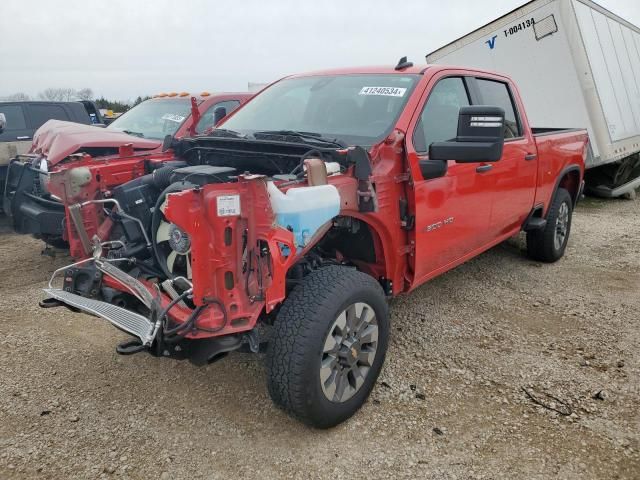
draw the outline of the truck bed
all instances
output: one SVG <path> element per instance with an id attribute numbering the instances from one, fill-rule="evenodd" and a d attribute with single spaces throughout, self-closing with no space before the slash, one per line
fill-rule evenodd
<path id="1" fill-rule="evenodd" d="M 585 157 L 589 149 L 584 150 L 589 144 L 587 129 L 537 128 L 532 129 L 537 149 L 538 163 L 538 176 L 536 198 L 536 204 L 550 205 L 551 200 L 557 185 L 556 180 L 564 177 L 568 170 L 576 169 L 569 177 L 571 182 L 578 182 L 572 185 L 568 184 L 560 185 L 571 191 L 579 192 L 580 172 L 571 159 L 578 157 Z M 577 201 L 577 196 L 572 200 Z"/>
<path id="2" fill-rule="evenodd" d="M 563 128 L 543 127 L 537 128 L 535 127 L 531 129 L 534 136 L 538 137 L 541 136 L 553 134 L 577 132 L 585 131 L 587 130 L 576 128 Z"/>

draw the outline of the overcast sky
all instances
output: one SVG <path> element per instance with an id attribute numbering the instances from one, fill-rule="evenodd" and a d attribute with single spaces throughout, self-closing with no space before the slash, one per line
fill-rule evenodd
<path id="1" fill-rule="evenodd" d="M 525 0 L 269 0 L 55 0 L 0 0 L 0 96 L 21 92 L 33 95 L 48 87 L 92 88 L 97 95 L 124 100 L 165 91 L 210 91 L 247 90 L 247 82 L 268 82 L 292 73 L 342 66 L 393 64 L 404 54 L 416 63 L 425 63 L 425 54 L 523 4 Z M 640 0 L 600 0 L 600 4 L 635 24 L 640 26 Z"/>

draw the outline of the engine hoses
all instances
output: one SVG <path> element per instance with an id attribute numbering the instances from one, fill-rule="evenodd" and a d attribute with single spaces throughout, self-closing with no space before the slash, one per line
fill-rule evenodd
<path id="1" fill-rule="evenodd" d="M 196 307 L 192 312 L 187 320 L 184 322 L 171 329 L 167 329 L 163 323 L 163 331 L 164 335 L 168 336 L 176 334 L 180 335 L 191 330 L 196 330 L 208 333 L 215 333 L 219 332 L 225 328 L 228 321 L 228 317 L 226 309 L 223 303 L 216 299 L 207 299 L 207 304 Z M 223 315 L 223 321 L 220 326 L 212 329 L 204 327 L 197 326 L 197 320 L 201 313 L 211 304 L 216 304 L 220 309 Z M 180 296 L 177 299 L 170 303 L 164 311 L 165 318 L 170 308 L 180 301 Z"/>
<path id="2" fill-rule="evenodd" d="M 176 327 L 172 329 L 166 329 L 167 325 L 168 313 L 176 304 L 185 299 L 188 295 L 192 293 L 192 290 L 187 290 L 181 294 L 169 303 L 165 309 L 163 309 L 159 317 L 160 321 L 162 322 L 163 330 L 164 334 L 170 335 L 179 330 L 184 324 L 181 324 Z"/>
<path id="3" fill-rule="evenodd" d="M 220 309 L 223 315 L 223 320 L 222 324 L 218 327 L 211 329 L 204 327 L 198 327 L 196 324 L 197 319 L 197 315 L 193 317 L 193 329 L 199 330 L 208 333 L 216 333 L 220 331 L 226 327 L 228 319 L 227 311 L 224 305 L 220 300 L 213 298 L 206 298 L 206 304 L 203 308 L 211 304 L 216 304 Z"/>

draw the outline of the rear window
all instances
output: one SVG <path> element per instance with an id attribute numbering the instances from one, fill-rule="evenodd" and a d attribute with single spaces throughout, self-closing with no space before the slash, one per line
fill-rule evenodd
<path id="1" fill-rule="evenodd" d="M 505 112 L 505 139 L 521 137 L 522 133 L 520 123 L 508 85 L 502 82 L 478 78 L 477 82 L 480 93 L 482 104 L 489 106 L 497 106 L 503 108 Z"/>
<path id="2" fill-rule="evenodd" d="M 26 129 L 26 125 L 24 113 L 22 107 L 18 105 L 0 105 L 0 113 L 4 114 L 6 118 L 6 124 L 5 131 L 20 130 Z"/>
<path id="3" fill-rule="evenodd" d="M 49 120 L 52 119 L 69 121 L 69 117 L 64 108 L 58 105 L 42 105 L 34 104 L 28 106 L 33 129 L 37 129 Z"/>

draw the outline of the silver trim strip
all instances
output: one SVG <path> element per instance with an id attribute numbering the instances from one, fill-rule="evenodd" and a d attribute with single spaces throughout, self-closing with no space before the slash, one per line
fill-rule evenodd
<path id="1" fill-rule="evenodd" d="M 87 298 L 59 289 L 47 288 L 49 289 L 43 289 L 46 294 L 66 304 L 79 309 L 87 313 L 98 316 L 108 321 L 118 328 L 139 338 L 145 347 L 152 344 L 156 331 L 155 324 L 143 316 L 125 309 L 105 302 Z"/>
<path id="2" fill-rule="evenodd" d="M 472 127 L 493 128 L 497 128 L 502 127 L 502 122 L 498 122 L 494 123 L 490 122 L 471 122 L 470 125 Z"/>
<path id="3" fill-rule="evenodd" d="M 502 123 L 502 117 L 496 116 L 472 116 L 471 118 L 471 122 L 497 122 Z"/>

